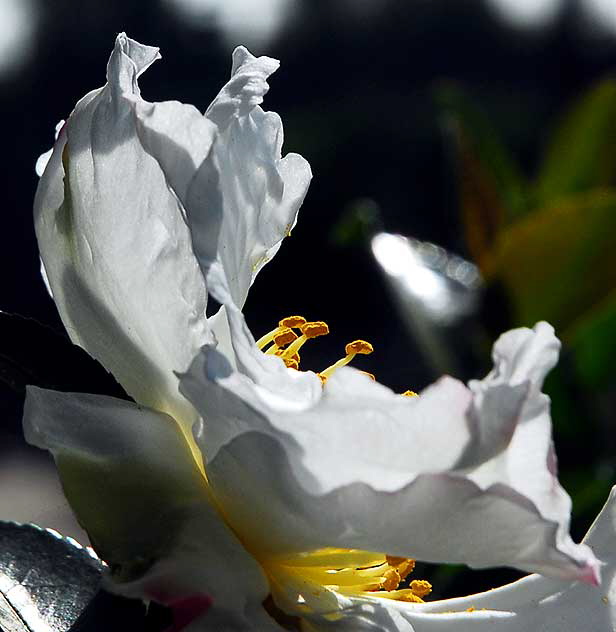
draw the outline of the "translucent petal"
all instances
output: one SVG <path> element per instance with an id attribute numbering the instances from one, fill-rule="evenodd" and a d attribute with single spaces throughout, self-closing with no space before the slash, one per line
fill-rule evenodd
<path id="1" fill-rule="evenodd" d="M 609 632 L 616 626 L 616 487 L 583 542 L 590 547 L 603 564 L 601 585 L 597 587 L 577 582 L 566 582 L 533 575 L 508 585 L 475 595 L 420 604 L 406 604 L 389 600 L 347 598 L 338 596 L 337 616 L 321 616 L 317 613 L 305 614 L 310 623 L 307 629 L 324 632 L 338 632 L 357 630 L 392 632 L 501 632 L 526 632 L 538 630 L 542 632 L 578 632 L 583 630 Z"/>
<path id="2" fill-rule="evenodd" d="M 205 115 L 216 124 L 220 131 L 213 150 L 193 183 L 186 206 L 196 254 L 205 273 L 214 267 L 216 275 L 237 306 L 243 307 L 250 286 L 258 272 L 274 255 L 295 224 L 298 211 L 306 193 L 311 177 L 310 166 L 300 155 L 289 154 L 282 159 L 283 130 L 280 118 L 276 113 L 263 111 L 259 106 L 268 88 L 267 77 L 278 68 L 278 61 L 265 57 L 254 58 L 243 46 L 234 50 L 232 77 L 207 110 Z M 213 179 L 217 179 L 222 194 L 220 214 L 203 216 L 199 201 L 212 198 L 209 192 Z M 227 300 L 219 291 L 216 297 L 221 303 Z M 216 294 L 218 286 L 213 283 L 209 289 Z M 218 234 L 218 241 L 214 245 L 211 235 Z"/>
<path id="3" fill-rule="evenodd" d="M 378 551 L 432 561 L 463 562 L 477 567 L 507 565 L 567 578 L 596 579 L 596 561 L 587 547 L 573 544 L 568 535 L 569 507 L 568 498 L 555 479 L 550 441 L 550 422 L 542 403 L 537 365 L 545 362 L 544 352 L 537 352 L 532 362 L 524 352 L 514 356 L 526 364 L 528 380 L 495 381 L 490 375 L 482 386 L 470 390 L 449 377 L 441 380 L 415 398 L 402 397 L 349 368 L 339 369 L 316 396 L 308 389 L 289 397 L 298 371 L 275 372 L 253 344 L 236 310 L 227 308 L 238 369 L 236 373 L 216 350 L 205 348 L 179 386 L 207 421 L 197 439 L 207 458 L 209 476 L 216 494 L 234 524 L 252 526 L 243 536 L 252 549 L 275 554 L 332 546 Z M 529 458 L 524 476 L 512 475 L 495 464 L 503 459 L 516 461 L 523 450 L 539 454 Z M 534 332 L 527 330 L 528 337 L 549 340 L 542 325 Z M 536 480 L 549 480 L 551 494 L 537 489 Z"/>
<path id="4" fill-rule="evenodd" d="M 166 415 L 128 402 L 108 397 L 62 393 L 29 387 L 24 412 L 24 428 L 27 441 L 54 454 L 68 500 L 99 554 L 109 565 L 113 581 L 109 585 L 115 592 L 165 603 L 190 595 L 203 594 L 212 598 L 215 607 L 231 610 L 241 617 L 244 610 L 258 607 L 267 594 L 267 585 L 259 567 L 228 528 L 213 505 L 207 485 L 175 421 Z"/>
<path id="5" fill-rule="evenodd" d="M 141 102 L 136 77 L 159 56 L 157 49 L 143 46 L 120 34 L 109 62 L 107 86 L 86 96 L 77 105 L 59 137 L 38 188 L 35 203 L 35 224 L 43 263 L 56 304 L 71 339 L 100 361 L 138 402 L 171 414 L 189 429 L 195 415 L 191 406 L 179 395 L 174 371 L 185 370 L 198 348 L 209 339 L 205 320 L 206 286 L 192 251 L 190 235 L 177 199 L 169 189 L 160 166 L 143 147 L 136 123 L 135 106 Z M 204 146 L 211 146 L 213 125 L 200 126 Z"/>

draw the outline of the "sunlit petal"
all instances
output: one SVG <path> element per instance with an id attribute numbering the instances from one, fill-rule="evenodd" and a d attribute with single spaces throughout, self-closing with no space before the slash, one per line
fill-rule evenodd
<path id="1" fill-rule="evenodd" d="M 158 163 L 144 150 L 135 124 L 134 103 L 140 101 L 137 78 L 158 56 L 158 49 L 142 46 L 120 34 L 109 62 L 107 86 L 86 96 L 78 104 L 60 134 L 38 188 L 35 203 L 36 230 L 43 263 L 57 307 L 72 340 L 98 359 L 138 402 L 172 414 L 179 421 L 190 426 L 194 412 L 177 391 L 177 381 L 173 372 L 185 369 L 199 347 L 208 339 L 205 319 L 206 295 L 204 282 L 192 252 L 190 236 L 178 202 L 169 189 Z"/>

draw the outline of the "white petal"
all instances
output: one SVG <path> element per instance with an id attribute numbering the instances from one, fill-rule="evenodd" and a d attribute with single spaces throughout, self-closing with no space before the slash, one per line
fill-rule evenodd
<path id="1" fill-rule="evenodd" d="M 53 147 L 42 154 L 37 160 L 35 166 L 35 171 L 38 176 L 41 177 L 46 168 L 49 161 L 53 152 Z M 57 141 L 61 131 L 64 126 L 65 122 L 63 119 L 56 124 L 55 131 L 55 141 Z"/>
<path id="2" fill-rule="evenodd" d="M 386 632 L 448 632 L 452 630 L 459 632 L 579 632 L 583 631 L 612 632 L 616 625 L 616 488 L 614 488 L 607 503 L 584 539 L 604 565 L 601 585 L 597 587 L 576 582 L 570 583 L 533 575 L 508 585 L 487 592 L 460 598 L 417 604 L 408 604 L 378 599 L 351 599 L 339 597 L 339 605 L 348 609 L 337 613 L 338 617 L 308 616 L 314 630 L 337 632 L 348 630 L 379 630 Z"/>
<path id="3" fill-rule="evenodd" d="M 546 521 L 524 497 L 498 486 L 482 490 L 463 477 L 445 474 L 422 474 L 394 491 L 378 491 L 358 472 L 356 482 L 321 495 L 308 489 L 328 472 L 307 469 L 297 475 L 302 459 L 302 449 L 288 445 L 283 448 L 279 442 L 259 431 L 240 435 L 223 447 L 208 465 L 208 476 L 217 499 L 249 548 L 266 557 L 275 557 L 332 546 L 382 552 L 434 562 L 465 563 L 475 567 L 508 565 L 524 569 L 539 568 L 546 573 L 584 579 L 588 579 L 588 567 L 578 567 L 578 557 L 590 566 L 595 560 L 580 544 L 575 560 L 557 548 L 554 524 Z M 322 446 L 325 439 L 315 432 L 312 439 Z"/>
<path id="4" fill-rule="evenodd" d="M 179 386 L 207 421 L 200 429 L 197 439 L 206 455 L 209 476 L 217 495 L 235 524 L 252 526 L 244 536 L 254 549 L 277 553 L 330 546 L 380 551 L 431 561 L 463 562 L 473 566 L 509 565 L 570 578 L 592 579 L 597 564 L 587 547 L 574 545 L 567 534 L 569 513 L 562 499 L 568 500 L 551 471 L 545 436 L 549 440 L 549 418 L 534 422 L 528 384 L 486 384 L 478 395 L 451 378 L 443 379 L 416 398 L 401 397 L 351 369 L 340 369 L 327 383 L 320 395 L 298 392 L 287 400 L 292 384 L 285 383 L 284 376 L 298 372 L 275 373 L 251 341 L 236 310 L 227 306 L 238 370 L 234 372 L 217 350 L 205 348 Z M 474 479 L 481 467 L 508 456 L 510 450 L 536 450 L 535 441 L 544 446 L 543 459 L 530 459 L 525 477 L 508 478 L 507 473 Z M 536 496 L 534 479 L 547 477 L 551 484 L 552 496 Z M 266 454 L 267 458 L 253 459 L 252 454 Z"/>
<path id="5" fill-rule="evenodd" d="M 551 326 L 546 323 L 538 323 L 534 329 L 516 329 L 505 334 L 495 343 L 493 353 L 494 369 L 482 382 L 471 382 L 470 387 L 475 393 L 473 406 L 468 415 L 478 424 L 479 435 L 483 436 L 497 448 L 499 442 L 493 440 L 493 420 L 496 409 L 503 409 L 503 395 L 515 388 L 525 387 L 526 394 L 516 423 L 510 424 L 511 431 L 505 446 L 494 450 L 493 458 L 476 460 L 473 468 L 468 472 L 469 478 L 483 488 L 496 484 L 503 484 L 523 495 L 538 508 L 544 518 L 559 526 L 556 535 L 559 549 L 574 558 L 579 555 L 568 535 L 571 506 L 570 498 L 559 484 L 556 471 L 556 460 L 552 442 L 552 429 L 549 398 L 540 391 L 546 374 L 557 362 L 560 345 Z"/>
<path id="6" fill-rule="evenodd" d="M 41 255 L 53 295 L 71 339 L 97 358 L 138 402 L 169 413 L 189 427 L 195 412 L 179 393 L 173 372 L 185 369 L 199 347 L 208 339 L 205 320 L 206 294 L 204 281 L 192 251 L 190 236 L 178 202 L 168 187 L 160 165 L 143 149 L 136 125 L 135 108 L 140 102 L 136 76 L 158 57 L 157 49 L 143 46 L 120 34 L 108 65 L 108 85 L 82 98 L 62 130 L 36 194 L 35 219 Z"/>
<path id="7" fill-rule="evenodd" d="M 178 102 L 148 103 L 140 99 L 135 101 L 135 111 L 138 123 L 137 130 L 144 147 L 158 162 L 169 184 L 179 199 L 183 201 L 187 198 L 189 188 L 199 168 L 210 152 L 217 130 L 216 126 L 199 112 L 194 106 L 182 104 Z M 218 188 L 214 186 L 213 195 L 219 195 Z M 208 209 L 206 205 L 202 212 L 207 213 Z"/>
<path id="8" fill-rule="evenodd" d="M 52 148 L 40 155 L 35 164 L 35 171 L 40 178 L 45 170 L 53 152 L 53 148 Z"/>
<path id="9" fill-rule="evenodd" d="M 243 306 L 249 288 L 257 273 L 274 255 L 295 224 L 298 211 L 306 193 L 311 177 L 310 166 L 301 156 L 291 153 L 281 159 L 283 136 L 282 122 L 277 114 L 263 111 L 259 106 L 268 88 L 267 77 L 278 68 L 278 61 L 265 57 L 254 58 L 244 47 L 234 51 L 232 77 L 207 110 L 206 116 L 218 125 L 220 133 L 213 150 L 193 184 L 185 204 L 193 238 L 194 249 L 205 273 L 213 267 L 218 269 L 215 277 L 226 285 L 225 292 L 229 292 L 236 305 Z M 222 193 L 220 215 L 212 215 L 210 209 L 203 210 L 203 200 L 211 201 L 212 181 L 217 178 Z M 227 298 L 218 291 L 217 299 L 223 303 Z M 214 282 L 209 291 L 216 293 L 218 286 Z M 216 243 L 212 239 L 213 234 L 219 235 Z"/>
<path id="10" fill-rule="evenodd" d="M 114 579 L 112 590 L 128 596 L 147 598 L 166 603 L 176 598 L 197 594 L 210 595 L 215 607 L 231 610 L 239 617 L 246 611 L 259 607 L 269 590 L 259 566 L 245 550 L 211 505 L 207 486 L 175 421 L 168 416 L 126 401 L 101 396 L 69 394 L 29 387 L 24 411 L 24 429 L 28 442 L 53 452 L 67 497 L 101 557 L 109 563 Z"/>
<path id="11" fill-rule="evenodd" d="M 279 625 L 267 614 L 261 606 L 254 608 L 248 609 L 244 612 L 238 612 L 235 610 L 211 607 L 204 616 L 199 618 L 189 625 L 183 628 L 181 632 L 283 632 L 284 628 Z"/>

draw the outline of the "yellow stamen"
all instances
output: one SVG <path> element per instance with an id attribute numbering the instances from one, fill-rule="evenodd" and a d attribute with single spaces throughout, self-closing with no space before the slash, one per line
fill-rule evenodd
<path id="1" fill-rule="evenodd" d="M 419 395 L 415 392 L 410 390 L 408 390 L 401 394 L 404 396 L 409 397 L 416 397 Z"/>
<path id="2" fill-rule="evenodd" d="M 339 368 L 346 365 L 358 354 L 363 354 L 367 355 L 373 352 L 373 348 L 371 344 L 362 340 L 356 340 L 346 345 L 345 350 L 346 356 L 342 358 L 332 365 L 328 367 L 318 375 L 325 378 L 330 377 L 333 372 Z"/>
<path id="3" fill-rule="evenodd" d="M 283 361 L 288 368 L 293 368 L 298 370 L 300 362 L 300 357 L 298 353 L 297 353 L 290 357 L 283 357 Z M 285 349 L 279 349 L 275 354 L 279 356 L 283 356 Z"/>
<path id="4" fill-rule="evenodd" d="M 389 599 L 406 602 L 421 603 L 425 601 L 416 595 L 409 589 L 401 589 L 399 590 L 373 592 L 369 590 L 358 594 L 361 596 L 370 597 L 374 597 L 376 596 L 380 598 Z"/>
<path id="5" fill-rule="evenodd" d="M 387 555 L 386 558 L 387 563 L 392 567 L 395 568 L 400 576 L 400 581 L 404 580 L 415 568 L 415 559 L 393 556 Z"/>
<path id="6" fill-rule="evenodd" d="M 385 581 L 382 582 L 381 587 L 384 590 L 389 591 L 396 590 L 400 584 L 401 578 L 399 573 L 395 568 L 391 568 L 384 573 Z"/>
<path id="7" fill-rule="evenodd" d="M 302 553 L 286 558 L 283 563 L 288 566 L 301 567 L 318 567 L 334 569 L 348 568 L 352 566 L 360 568 L 366 568 L 381 565 L 384 561 L 384 557 L 382 554 L 353 549 L 345 549 L 330 547 L 307 553 Z"/>
<path id="8" fill-rule="evenodd" d="M 422 598 L 428 595 L 432 590 L 432 586 L 429 581 L 423 580 L 413 580 L 410 585 L 410 590 L 418 597 Z"/>
<path id="9" fill-rule="evenodd" d="M 291 316 L 284 318 L 279 321 L 279 326 L 289 328 L 299 328 L 303 325 L 307 323 L 307 321 L 304 317 L 295 315 L 296 316 Z"/>
<path id="10" fill-rule="evenodd" d="M 359 372 L 370 378 L 371 380 L 376 381 L 376 379 L 375 375 L 369 372 L 365 371 L 361 371 Z"/>
<path id="11" fill-rule="evenodd" d="M 300 326 L 299 328 L 302 333 L 302 335 L 292 342 L 290 346 L 285 349 L 283 357 L 290 357 L 299 351 L 299 350 L 308 339 L 328 334 L 329 332 L 329 327 L 324 321 L 315 321 L 313 322 L 307 322 Z"/>
<path id="12" fill-rule="evenodd" d="M 274 343 L 279 347 L 283 347 L 289 344 L 298 338 L 297 334 L 290 328 L 285 327 L 278 332 L 274 338 Z"/>
<path id="13" fill-rule="evenodd" d="M 415 563 L 413 559 L 349 549 L 328 548 L 308 553 L 297 554 L 287 557 L 269 560 L 269 570 L 274 578 L 280 573 L 285 574 L 289 573 L 294 577 L 309 585 L 337 591 L 345 595 L 392 599 L 409 602 L 423 603 L 423 598 L 432 591 L 429 582 L 421 580 L 413 580 L 409 588 L 399 589 L 399 585 L 414 568 Z"/>
<path id="14" fill-rule="evenodd" d="M 267 345 L 272 342 L 274 338 L 280 331 L 280 327 L 278 327 L 264 335 L 256 341 L 256 346 L 261 350 Z"/>
<path id="15" fill-rule="evenodd" d="M 306 319 L 301 316 L 294 315 L 284 318 L 279 321 L 278 327 L 269 332 L 257 340 L 256 344 L 259 349 L 263 349 L 268 344 L 273 341 L 278 334 L 283 330 L 293 328 L 298 328 L 306 323 Z"/>
<path id="16" fill-rule="evenodd" d="M 285 327 L 280 327 L 277 332 L 273 337 L 273 345 L 267 349 L 266 354 L 277 354 L 283 346 L 284 347 L 298 338 L 298 336 L 291 328 Z"/>

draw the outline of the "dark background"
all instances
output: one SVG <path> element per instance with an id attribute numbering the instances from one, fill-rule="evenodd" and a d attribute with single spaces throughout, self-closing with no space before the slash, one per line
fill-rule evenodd
<path id="1" fill-rule="evenodd" d="M 0 117 L 3 123 L 0 178 L 4 201 L 0 234 L 0 310 L 28 317 L 61 333 L 62 325 L 41 281 L 31 211 L 36 184 L 35 159 L 52 144 L 55 123 L 68 116 L 78 98 L 105 82 L 105 64 L 119 30 L 143 43 L 160 46 L 163 57 L 140 80 L 143 97 L 154 102 L 175 98 L 204 110 L 228 77 L 233 46 L 245 42 L 253 53 L 280 58 L 282 68 L 272 77 L 264 108 L 279 112 L 285 125 L 285 150 L 301 153 L 312 165 L 314 179 L 291 238 L 257 280 L 246 307 L 247 319 L 256 336 L 270 329 L 283 315 L 294 313 L 328 321 L 333 334 L 305 352 L 306 367 L 317 370 L 336 360 L 346 341 L 364 337 L 376 346 L 374 355 L 356 363 L 396 390 L 420 389 L 433 378 L 399 320 L 372 259 L 361 242 L 341 244 L 335 228 L 348 210 L 367 198 L 378 207 L 382 228 L 435 242 L 466 257 L 458 211 L 455 180 L 436 94 L 444 82 L 457 81 L 479 104 L 529 175 L 541 159 L 541 148 L 564 106 L 598 79 L 610 74 L 616 61 L 616 14 L 611 21 L 593 16 L 591 2 L 511 1 L 537 13 L 534 19 L 514 19 L 494 4 L 477 0 L 277 0 L 275 16 L 286 6 L 288 14 L 276 32 L 260 35 L 257 28 L 269 2 L 240 2 L 232 17 L 246 13 L 243 26 L 223 29 L 225 18 L 214 10 L 190 12 L 171 0 L 126 0 L 115 2 L 56 0 L 1 0 L 0 5 L 0 44 L 5 51 L 0 69 Z M 32 322 L 6 318 L 0 330 L 4 383 L 0 383 L 0 519 L 32 520 L 80 535 L 76 526 L 69 524 L 47 461 L 36 460 L 22 445 L 20 423 L 24 380 L 65 389 L 104 393 L 115 392 L 113 381 L 92 360 Z M 451 583 L 449 594 L 481 588 L 509 576 L 485 575 L 461 584 Z M 490 305 L 490 327 L 497 332 L 514 325 L 503 305 Z M 572 531 L 579 540 L 589 524 L 589 515 L 576 516 Z M 560 467 L 566 469 L 576 452 L 564 444 Z M 543 5 L 557 7 L 552 16 L 538 16 Z"/>

